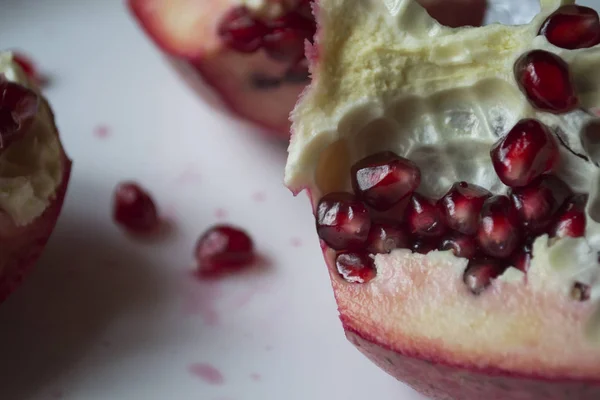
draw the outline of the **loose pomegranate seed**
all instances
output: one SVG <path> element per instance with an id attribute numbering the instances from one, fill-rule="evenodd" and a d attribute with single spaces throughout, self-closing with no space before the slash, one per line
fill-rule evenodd
<path id="1" fill-rule="evenodd" d="M 513 187 L 526 186 L 543 173 L 551 171 L 559 159 L 559 151 L 557 141 L 549 129 L 539 121 L 532 119 L 524 119 L 519 122 L 502 138 L 492 147 L 490 154 L 495 171 L 502 182 L 507 185 Z"/>
<path id="2" fill-rule="evenodd" d="M 342 253 L 337 255 L 336 260 L 336 266 L 339 273 L 345 280 L 351 283 L 366 283 L 373 279 L 376 275 L 376 271 L 373 260 L 365 253 Z"/>
<path id="3" fill-rule="evenodd" d="M 412 243 L 411 249 L 413 252 L 425 255 L 432 251 L 437 250 L 439 246 L 438 247 L 438 243 L 434 240 L 420 239 L 418 239 Z"/>
<path id="4" fill-rule="evenodd" d="M 351 170 L 352 183 L 355 193 L 370 206 L 377 210 L 383 211 L 389 209 L 414 192 L 420 183 L 420 169 L 411 161 L 401 157 L 392 152 L 384 151 L 367 157 L 354 164 Z"/>
<path id="5" fill-rule="evenodd" d="M 522 225 L 530 232 L 538 234 L 543 232 L 550 224 L 554 215 L 562 205 L 568 197 L 572 194 L 570 189 L 562 180 L 550 175 L 543 175 L 528 186 L 514 189 L 511 195 L 511 199 L 519 215 Z"/>
<path id="6" fill-rule="evenodd" d="M 155 204 L 149 194 L 138 185 L 132 182 L 126 182 L 118 185 L 114 193 L 113 208 L 113 217 L 115 221 L 129 231 L 136 233 L 147 233 L 155 231 L 159 225 L 159 220 Z"/>
<path id="7" fill-rule="evenodd" d="M 444 214 L 446 224 L 452 229 L 467 235 L 472 235 L 476 233 L 479 219 L 479 214 L 484 201 L 491 196 L 491 193 L 482 187 L 464 182 L 459 182 L 454 184 L 445 196 L 439 201 L 441 210 Z"/>
<path id="8" fill-rule="evenodd" d="M 562 238 L 567 237 L 573 237 L 575 238 L 584 236 L 586 225 L 585 207 L 587 203 L 588 196 L 584 194 L 574 196 L 561 207 L 557 214 L 557 216 L 550 230 L 550 236 Z"/>
<path id="9" fill-rule="evenodd" d="M 320 201 L 317 207 L 317 231 L 320 238 L 331 248 L 337 250 L 344 250 L 363 247 L 367 240 L 371 224 L 369 213 L 365 205 L 353 195 L 349 193 L 339 192 L 326 194 Z"/>
<path id="10" fill-rule="evenodd" d="M 574 300 L 581 301 L 581 302 L 589 300 L 591 296 L 591 288 L 589 285 L 578 282 L 576 282 L 573 286 L 573 287 L 571 291 L 571 296 Z"/>
<path id="11" fill-rule="evenodd" d="M 252 16 L 250 10 L 244 6 L 240 6 L 234 8 L 224 16 L 218 27 L 218 33 L 220 37 L 226 45 L 240 52 L 247 53 L 251 53 L 256 51 L 261 47 L 263 40 L 263 36 L 268 33 L 267 27 Z"/>
<path id="12" fill-rule="evenodd" d="M 409 236 L 401 227 L 397 222 L 381 220 L 372 223 L 367 242 L 367 252 L 374 254 L 386 254 L 397 248 L 408 248 L 410 243 Z"/>
<path id="13" fill-rule="evenodd" d="M 276 29 L 264 36 L 263 41 L 263 47 L 267 54 L 272 58 L 279 61 L 293 61 L 303 56 L 304 52 L 304 37 L 295 30 L 284 28 L 282 29 Z"/>
<path id="14" fill-rule="evenodd" d="M 11 143 L 24 135 L 36 116 L 40 101 L 38 94 L 22 85 L 2 79 L 0 82 L 0 151 L 6 149 Z"/>
<path id="15" fill-rule="evenodd" d="M 410 233 L 419 237 L 440 237 L 446 230 L 443 215 L 438 206 L 434 201 L 415 192 L 411 198 L 409 203 L 406 208 L 404 221 Z"/>
<path id="16" fill-rule="evenodd" d="M 514 267 L 520 270 L 525 273 L 528 271 L 531 263 L 532 255 L 532 247 L 530 244 L 526 244 L 522 249 L 518 250 L 513 254 L 512 259 L 512 263 Z"/>
<path id="17" fill-rule="evenodd" d="M 563 61 L 560 57 L 552 53 L 541 50 L 533 50 L 520 57 L 516 62 L 514 68 L 515 77 L 519 86 L 521 91 L 525 94 L 531 104 L 538 109 L 544 111 L 557 114 L 575 110 L 578 106 L 578 101 L 571 80 L 567 63 Z"/>
<path id="18" fill-rule="evenodd" d="M 227 225 L 218 225 L 212 227 L 203 234 L 198 240 L 195 250 L 195 255 L 198 267 L 198 273 L 203 276 L 214 276 L 229 272 L 251 264 L 255 258 L 253 242 L 246 232 L 238 228 Z"/>
<path id="19" fill-rule="evenodd" d="M 498 277 L 507 269 L 498 262 L 498 261 L 490 259 L 483 259 L 481 260 L 474 260 L 470 261 L 468 266 L 464 273 L 463 280 L 469 290 L 474 294 L 479 295 L 492 283 L 492 280 Z"/>
<path id="20" fill-rule="evenodd" d="M 486 200 L 483 205 L 477 235 L 477 240 L 483 252 L 493 257 L 500 258 L 505 258 L 511 255 L 518 246 L 520 242 L 520 227 L 517 213 L 508 197 L 497 195 Z"/>
<path id="21" fill-rule="evenodd" d="M 473 237 L 460 234 L 461 233 L 453 233 L 442 240 L 438 250 L 444 251 L 448 250 L 452 251 L 455 256 L 469 259 L 473 258 L 476 254 L 477 250 L 477 246 L 476 241 Z"/>
<path id="22" fill-rule="evenodd" d="M 570 49 L 588 48 L 600 43 L 600 22 L 598 14 L 594 9 L 582 6 L 574 5 L 566 5 L 561 7 L 551 15 L 547 19 L 540 30 L 539 34 L 544 35 L 550 43 L 558 47 Z"/>

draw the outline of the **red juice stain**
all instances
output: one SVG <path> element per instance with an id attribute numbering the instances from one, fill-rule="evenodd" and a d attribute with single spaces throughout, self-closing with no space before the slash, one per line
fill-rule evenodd
<path id="1" fill-rule="evenodd" d="M 106 125 L 102 125 L 95 126 L 93 133 L 96 138 L 101 139 L 105 139 L 109 137 L 110 135 L 110 128 Z"/>
<path id="2" fill-rule="evenodd" d="M 205 363 L 196 363 L 189 365 L 188 370 L 191 374 L 204 382 L 208 384 L 215 385 L 222 385 L 224 382 L 224 378 L 221 372 L 213 366 L 209 364 Z"/>
<path id="3" fill-rule="evenodd" d="M 226 210 L 222 208 L 219 208 L 215 210 L 214 214 L 217 219 L 222 220 L 226 218 L 227 218 L 228 214 Z"/>
<path id="4" fill-rule="evenodd" d="M 301 239 L 297 237 L 293 237 L 292 239 L 291 237 L 290 244 L 294 247 L 301 247 L 302 245 L 302 241 Z"/>
<path id="5" fill-rule="evenodd" d="M 254 372 L 250 374 L 250 377 L 253 381 L 257 382 L 262 380 L 262 378 L 261 374 L 257 373 L 258 372 Z"/>
<path id="6" fill-rule="evenodd" d="M 266 195 L 264 192 L 260 191 L 259 192 L 255 192 L 252 196 L 253 200 L 257 202 L 264 202 L 266 199 Z"/>

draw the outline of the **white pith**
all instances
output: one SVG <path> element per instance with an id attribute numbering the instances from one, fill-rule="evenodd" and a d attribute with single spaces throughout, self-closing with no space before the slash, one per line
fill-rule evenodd
<path id="1" fill-rule="evenodd" d="M 61 160 L 61 148 L 51 111 L 46 101 L 42 99 L 37 115 L 28 132 L 20 139 L 14 142 L 0 154 L 0 210 L 9 215 L 15 224 L 19 226 L 27 225 L 43 213 L 48 206 L 61 182 L 63 174 L 63 166 Z M 19 83 L 39 93 L 39 89 L 30 81 L 20 67 L 13 61 L 11 52 L 2 52 L 0 56 L 0 74 L 4 75 L 7 80 Z"/>
<path id="2" fill-rule="evenodd" d="M 575 152 L 586 154 L 579 140 L 580 129 L 594 116 L 582 111 L 575 111 L 566 115 L 555 115 L 535 110 L 518 88 L 513 73 L 513 66 L 517 58 L 531 49 L 543 49 L 557 54 L 568 63 L 584 110 L 591 110 L 600 107 L 600 75 L 592 68 L 600 62 L 599 49 L 565 50 L 549 44 L 545 38 L 537 35 L 542 22 L 561 5 L 575 3 L 569 0 L 541 0 L 541 13 L 528 25 L 508 26 L 496 24 L 478 28 L 451 29 L 439 25 L 413 0 L 321 0 L 318 4 L 318 19 L 322 29 L 317 36 L 318 61 L 312 64 L 313 81 L 292 113 L 292 135 L 285 179 L 286 183 L 294 192 L 308 188 L 315 203 L 326 193 L 339 190 L 351 191 L 350 166 L 363 157 L 384 150 L 391 150 L 416 162 L 421 169 L 423 178 L 419 192 L 438 198 L 446 192 L 452 183 L 463 180 L 489 189 L 496 193 L 505 193 L 507 189 L 498 179 L 490 161 L 489 151 L 492 144 L 521 118 L 535 118 L 566 134 L 564 139 Z M 557 173 L 574 191 L 590 193 L 585 237 L 576 239 L 548 240 L 547 235 L 537 238 L 534 245 L 532 264 L 527 276 L 510 267 L 495 285 L 522 287 L 528 292 L 545 296 L 550 293 L 581 307 L 569 297 L 573 284 L 579 282 L 590 285 L 592 297 L 585 307 L 597 308 L 600 301 L 600 268 L 598 264 L 600 243 L 600 199 L 598 195 L 599 169 L 577 157 L 561 146 L 561 161 Z M 394 258 L 409 263 L 424 256 L 397 250 L 388 255 L 379 255 L 374 259 L 379 274 L 369 285 L 380 287 L 386 278 L 379 275 Z M 600 343 L 600 311 L 583 313 L 583 321 L 573 321 L 594 342 Z M 457 268 L 454 278 L 459 279 L 467 264 L 446 252 L 446 256 Z M 431 263 L 439 262 L 440 252 L 435 251 L 424 257 Z"/>

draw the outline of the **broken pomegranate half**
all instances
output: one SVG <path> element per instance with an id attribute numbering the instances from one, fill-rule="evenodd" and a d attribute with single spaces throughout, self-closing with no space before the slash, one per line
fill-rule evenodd
<path id="1" fill-rule="evenodd" d="M 314 45 L 308 49 L 313 79 L 292 113 L 292 132 L 285 182 L 295 194 L 307 189 L 315 211 L 316 221 L 344 329 L 349 340 L 387 372 L 436 400 L 512 400 L 571 399 L 590 400 L 600 398 L 600 196 L 599 121 L 593 111 L 600 107 L 600 49 L 597 45 L 598 14 L 566 0 L 541 0 L 541 12 L 527 25 L 450 28 L 440 25 L 414 0 L 381 1 L 319 0 L 315 5 L 318 27 Z"/>
<path id="2" fill-rule="evenodd" d="M 61 209 L 69 178 L 71 164 L 62 147 L 55 124 L 52 110 L 32 80 L 10 52 L 0 53 L 0 303 L 19 285 L 40 255 L 55 225 Z"/>
<path id="3" fill-rule="evenodd" d="M 308 62 L 304 55 L 305 44 L 312 41 L 316 27 L 309 0 L 128 0 L 130 9 L 145 31 L 170 58 L 176 68 L 196 91 L 205 94 L 205 84 L 214 89 L 228 108 L 236 114 L 259 125 L 280 136 L 288 138 L 289 132 L 289 115 L 299 95 L 309 81 Z M 486 0 L 420 0 L 437 19 L 450 26 L 478 25 L 482 22 L 486 4 Z"/>

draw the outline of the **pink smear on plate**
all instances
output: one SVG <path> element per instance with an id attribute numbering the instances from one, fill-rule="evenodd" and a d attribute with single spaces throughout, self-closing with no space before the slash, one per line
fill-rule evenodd
<path id="1" fill-rule="evenodd" d="M 264 192 L 260 191 L 259 192 L 255 192 L 252 196 L 253 200 L 257 202 L 264 202 L 266 199 L 266 195 Z"/>
<path id="2" fill-rule="evenodd" d="M 93 132 L 94 136 L 98 138 L 99 139 L 105 139 L 109 137 L 110 135 L 110 128 L 106 125 L 101 124 L 95 127 Z"/>
<path id="3" fill-rule="evenodd" d="M 302 241 L 301 239 L 297 237 L 293 237 L 292 239 L 291 237 L 290 244 L 294 247 L 301 247 L 302 245 Z"/>
<path id="4" fill-rule="evenodd" d="M 208 384 L 215 385 L 222 385 L 224 382 L 224 378 L 221 372 L 213 366 L 209 364 L 205 363 L 194 363 L 189 366 L 188 370 L 191 374 L 204 382 Z"/>
<path id="5" fill-rule="evenodd" d="M 192 316 L 197 315 L 201 317 L 204 323 L 210 326 L 215 326 L 219 325 L 220 319 L 217 309 L 217 302 L 223 293 L 219 281 L 199 281 L 193 272 L 194 284 L 187 284 L 184 288 L 182 307 L 184 314 Z"/>
<path id="6" fill-rule="evenodd" d="M 201 175 L 196 166 L 191 164 L 187 165 L 177 177 L 176 179 L 176 183 L 181 184 L 193 184 L 198 183 L 201 179 Z"/>
<path id="7" fill-rule="evenodd" d="M 257 373 L 258 372 L 254 372 L 250 374 L 250 377 L 253 381 L 257 382 L 262 380 L 262 378 L 261 374 Z"/>
<path id="8" fill-rule="evenodd" d="M 226 210 L 222 208 L 219 208 L 215 210 L 214 214 L 217 219 L 222 220 L 226 218 L 227 218 L 228 214 Z"/>

